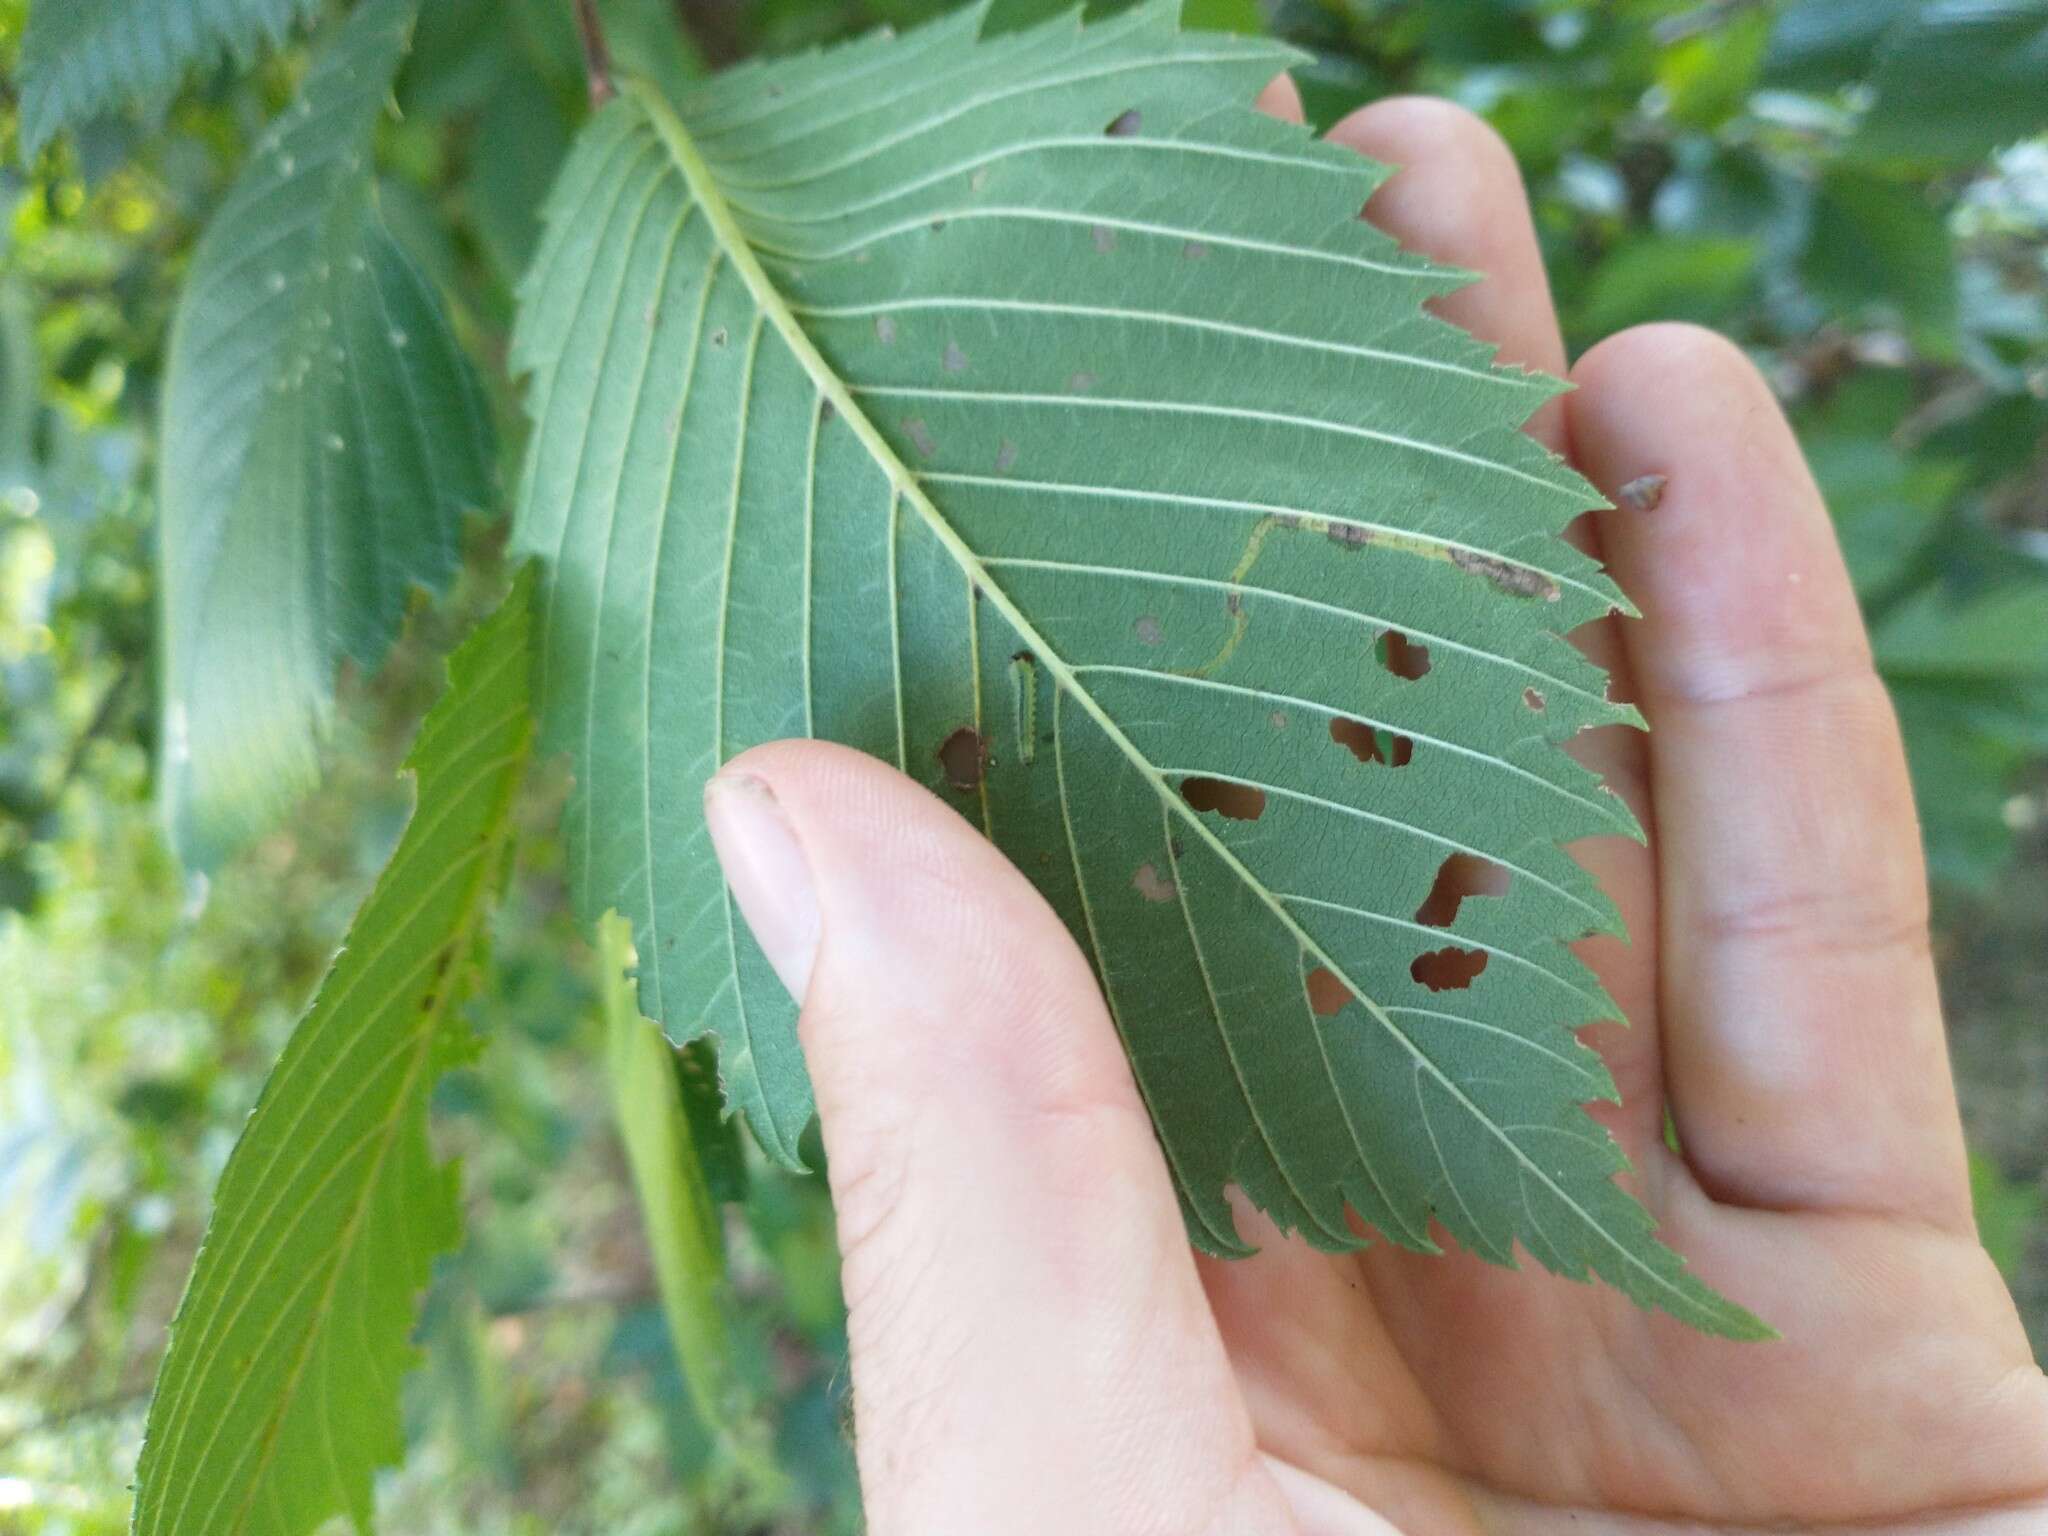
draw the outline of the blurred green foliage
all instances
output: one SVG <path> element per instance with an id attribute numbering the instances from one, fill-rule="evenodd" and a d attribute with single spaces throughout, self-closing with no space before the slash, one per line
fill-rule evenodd
<path id="1" fill-rule="evenodd" d="M 1197 25 L 1269 28 L 1313 52 L 1298 79 L 1318 125 L 1392 92 L 1448 94 L 1491 119 L 1521 162 L 1573 350 L 1628 324 L 1675 317 L 1714 326 L 1750 350 L 1787 401 L 1831 504 L 1907 734 L 1931 857 L 1984 1225 L 2048 1348 L 2048 1029 L 2041 921 L 2048 877 L 2048 0 L 1791 0 L 1189 0 Z M 14 82 L 25 0 L 0 4 L 0 831 L 0 1530 L 123 1530 L 141 1408 L 218 1171 L 266 1070 L 405 815 L 395 765 L 452 640 L 501 583 L 493 527 L 472 529 L 472 573 L 452 599 L 417 612 L 394 664 L 371 684 L 348 678 L 326 788 L 205 891 L 186 884 L 159 846 L 148 780 L 154 742 L 152 433 L 169 311 L 199 230 L 304 64 L 300 47 L 200 74 L 166 108 L 104 118 L 21 163 Z M 407 1386 L 411 1460 L 380 1489 L 389 1528 L 415 1532 L 853 1531 L 855 1523 L 831 1216 L 820 1186 L 759 1168 L 716 1180 L 732 1272 L 735 1365 L 789 1475 L 767 1504 L 697 1419 L 671 1344 L 613 1116 L 595 960 L 563 910 L 549 788 L 529 797 L 521 871 L 497 924 L 493 984 L 472 1012 L 488 1048 L 437 1096 L 437 1134 L 465 1162 L 469 1238 L 440 1272 L 420 1327 L 428 1361 Z M 534 244 L 538 202 L 585 110 L 585 72 L 566 0 L 430 0 L 382 140 L 380 193 L 388 220 L 454 302 L 463 337 L 488 374 L 509 467 L 521 428 L 502 360 L 513 285 Z M 934 14 L 936 0 L 604 0 L 619 64 L 676 87 L 707 66 Z M 1047 0 L 997 0 L 995 26 L 1051 13 Z"/>

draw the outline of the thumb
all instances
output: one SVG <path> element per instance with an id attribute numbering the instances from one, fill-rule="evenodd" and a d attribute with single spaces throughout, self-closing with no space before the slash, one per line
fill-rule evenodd
<path id="1" fill-rule="evenodd" d="M 735 759 L 706 788 L 707 819 L 728 883 L 763 951 L 802 1004 L 800 1032 L 819 1107 L 843 1252 L 860 1473 L 870 1530 L 877 1535 L 1229 1531 L 1235 1536 L 1278 1536 L 1293 1529 L 1262 1461 L 1194 1270 L 1165 1167 L 1092 974 L 1057 917 L 1012 865 L 947 806 L 894 770 L 846 748 L 806 742 L 762 746 Z"/>

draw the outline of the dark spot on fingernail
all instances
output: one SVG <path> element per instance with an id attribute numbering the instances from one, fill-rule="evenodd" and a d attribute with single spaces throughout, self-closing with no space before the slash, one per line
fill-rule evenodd
<path id="1" fill-rule="evenodd" d="M 1620 487 L 1616 494 L 1617 502 L 1623 507 L 1636 512 L 1654 511 L 1660 505 L 1668 483 L 1668 476 L 1653 473 L 1636 477 Z"/>

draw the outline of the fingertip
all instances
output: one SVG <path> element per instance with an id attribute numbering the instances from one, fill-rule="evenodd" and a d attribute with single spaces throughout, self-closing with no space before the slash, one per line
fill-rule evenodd
<path id="1" fill-rule="evenodd" d="M 1601 403 L 1619 379 L 1629 391 L 1671 387 L 1696 394 L 1706 382 L 1759 404 L 1776 406 L 1767 382 L 1739 346 L 1721 333 L 1697 324 L 1680 321 L 1661 321 L 1638 325 L 1606 337 L 1585 352 L 1570 371 L 1571 398 L 1567 412 L 1586 410 L 1588 403 Z"/>
<path id="2" fill-rule="evenodd" d="M 1564 349 L 1519 168 L 1511 148 L 1493 127 L 1464 107 L 1438 98 L 1406 96 L 1378 101 L 1351 113 L 1331 129 L 1327 137 L 1395 170 L 1364 205 L 1366 218 L 1409 248 L 1451 267 L 1478 275 L 1470 284 L 1431 302 L 1434 312 L 1499 348 L 1498 361 L 1560 375 L 1565 365 Z M 1561 408 L 1554 398 L 1538 409 L 1527 429 L 1554 449 L 1561 444 Z"/>
<path id="3" fill-rule="evenodd" d="M 1284 121 L 1299 124 L 1305 120 L 1304 106 L 1298 88 L 1290 74 L 1282 72 L 1266 85 L 1255 100 L 1255 106 L 1262 112 Z"/>
<path id="4" fill-rule="evenodd" d="M 1444 98 L 1416 95 L 1387 97 L 1354 110 L 1329 129 L 1327 138 L 1398 167 L 1426 158 L 1443 161 L 1446 168 L 1466 167 L 1474 183 L 1487 184 L 1509 175 L 1519 183 L 1519 168 L 1505 139 L 1485 120 L 1463 106 Z"/>

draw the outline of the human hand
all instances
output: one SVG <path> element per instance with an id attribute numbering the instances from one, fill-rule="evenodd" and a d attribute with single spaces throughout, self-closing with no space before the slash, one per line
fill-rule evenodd
<path id="1" fill-rule="evenodd" d="M 1925 881 L 1899 739 L 1820 498 L 1765 384 L 1734 347 L 1693 328 L 1652 325 L 1603 342 L 1529 428 L 1623 504 L 1595 518 L 1594 542 L 1647 617 L 1581 636 L 1655 731 L 1588 737 L 1582 750 L 1655 831 L 1650 848 L 1610 839 L 1576 848 L 1622 907 L 1635 942 L 1583 946 L 1635 1027 L 1590 1030 L 1625 1100 L 1597 1111 L 1635 1163 L 1633 1187 L 1695 1269 L 1783 1331 L 1780 1343 L 1733 1345 L 1533 1268 L 1511 1275 L 1467 1254 L 1319 1254 L 1240 1208 L 1258 1258 L 1216 1263 L 1191 1256 L 1161 1156 L 1088 965 L 1028 881 L 951 810 L 873 759 L 820 743 L 777 743 L 728 764 L 706 794 L 712 832 L 739 905 L 802 1010 L 846 1263 L 859 1465 L 875 1536 L 1562 1536 L 1690 1536 L 1762 1530 L 2039 1536 L 2048 1530 L 2048 1387 L 1976 1232 L 1927 936 Z M 1477 119 L 1442 103 L 1390 100 L 1353 115 L 1332 136 L 1406 170 L 1377 195 L 1368 214 L 1413 248 L 1489 276 L 1440 306 L 1510 360 L 1562 373 L 1565 359 L 1518 176 L 1506 149 Z M 1661 475 L 1661 502 L 1648 511 L 1617 491 Z M 1282 81 L 1264 105 L 1299 111 Z M 1664 1145 L 1667 1108 L 1684 1152 Z"/>

